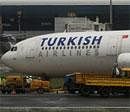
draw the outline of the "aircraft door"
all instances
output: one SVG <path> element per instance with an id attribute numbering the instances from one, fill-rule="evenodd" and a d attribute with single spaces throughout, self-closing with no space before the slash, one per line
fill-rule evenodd
<path id="1" fill-rule="evenodd" d="M 23 44 L 20 44 L 18 47 L 17 55 L 18 57 L 22 57 L 24 54 L 24 49 Z"/>
<path id="2" fill-rule="evenodd" d="M 28 45 L 28 48 L 25 49 L 26 52 L 25 52 L 26 54 L 25 54 L 25 57 L 27 60 L 32 60 L 35 59 L 35 51 L 36 51 L 36 48 L 33 48 L 37 46 L 34 46 L 34 43 Z M 33 45 L 34 47 L 32 47 Z"/>
<path id="3" fill-rule="evenodd" d="M 129 35 L 125 34 L 127 35 L 122 35 L 122 40 L 121 53 L 128 52 L 130 52 L 130 40 Z"/>
<path id="4" fill-rule="evenodd" d="M 108 40 L 110 40 L 108 42 L 107 51 L 107 55 L 110 56 L 117 56 L 121 51 L 121 41 L 122 43 L 121 38 L 115 37 L 112 38 L 111 36 Z"/>
<path id="5" fill-rule="evenodd" d="M 24 58 L 31 60 L 35 58 L 35 54 L 34 56 L 35 52 L 35 49 L 33 48 L 29 49 L 28 49 L 26 53 L 26 57 Z"/>

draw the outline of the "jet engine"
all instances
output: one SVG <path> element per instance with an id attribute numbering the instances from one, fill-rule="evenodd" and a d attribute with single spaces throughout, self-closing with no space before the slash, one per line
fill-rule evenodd
<path id="1" fill-rule="evenodd" d="M 123 67 L 130 67 L 130 53 L 123 53 L 119 55 L 117 59 L 118 66 Z"/>

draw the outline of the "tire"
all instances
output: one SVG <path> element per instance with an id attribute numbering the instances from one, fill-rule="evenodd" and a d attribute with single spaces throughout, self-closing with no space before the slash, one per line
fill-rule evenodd
<path id="1" fill-rule="evenodd" d="M 109 97 L 110 96 L 110 92 L 109 89 L 104 87 L 104 88 L 101 89 L 100 94 L 102 97 Z"/>
<path id="2" fill-rule="evenodd" d="M 81 88 L 80 92 L 82 96 L 89 96 L 90 94 L 90 92 L 88 88 L 84 86 L 82 87 Z"/>
<path id="3" fill-rule="evenodd" d="M 42 88 L 38 88 L 40 89 L 37 89 L 37 93 L 40 94 L 42 94 L 46 91 Z"/>
<path id="4" fill-rule="evenodd" d="M 2 94 L 6 94 L 6 91 L 5 90 L 1 90 Z"/>
<path id="5" fill-rule="evenodd" d="M 125 95 L 126 97 L 130 97 L 130 90 L 128 90 L 130 89 L 126 90 Z"/>
<path id="6" fill-rule="evenodd" d="M 6 86 L 5 89 L 5 90 L 7 94 L 11 94 L 12 89 L 10 87 Z"/>

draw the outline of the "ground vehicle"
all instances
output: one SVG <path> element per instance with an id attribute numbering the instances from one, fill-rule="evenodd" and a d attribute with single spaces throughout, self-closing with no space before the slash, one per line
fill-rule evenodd
<path id="1" fill-rule="evenodd" d="M 45 91 L 49 91 L 49 81 L 45 81 L 40 79 L 33 79 L 29 82 L 27 78 L 26 77 L 26 76 L 15 74 L 10 75 L 12 74 L 8 75 L 6 75 L 5 78 L 5 82 L 2 86 L 1 84 L 1 92 L 4 93 L 12 93 L 10 92 L 15 91 L 17 93 L 22 93 L 36 91 L 39 93 L 44 93 Z"/>
<path id="2" fill-rule="evenodd" d="M 65 76 L 65 82 L 64 84 L 66 88 L 67 88 L 69 92 L 74 93 L 75 91 L 79 91 L 80 94 L 84 95 L 88 95 L 96 93 L 101 95 L 102 96 L 109 96 L 110 94 L 115 95 L 120 94 L 118 93 L 123 94 L 124 94 L 128 96 L 130 95 L 130 68 L 122 68 L 121 70 L 121 74 L 118 76 L 107 74 L 109 75 L 105 74 L 90 74 L 76 73 Z"/>
<path id="3" fill-rule="evenodd" d="M 37 92 L 41 94 L 45 92 L 49 91 L 49 81 L 45 81 L 38 79 L 33 79 L 31 83 L 30 84 L 30 90 L 32 91 L 36 91 L 37 89 Z"/>

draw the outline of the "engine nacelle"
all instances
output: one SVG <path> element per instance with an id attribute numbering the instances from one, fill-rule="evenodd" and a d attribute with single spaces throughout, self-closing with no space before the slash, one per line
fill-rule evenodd
<path id="1" fill-rule="evenodd" d="M 118 66 L 123 67 L 130 67 L 130 53 L 123 53 L 119 55 L 117 60 Z"/>

